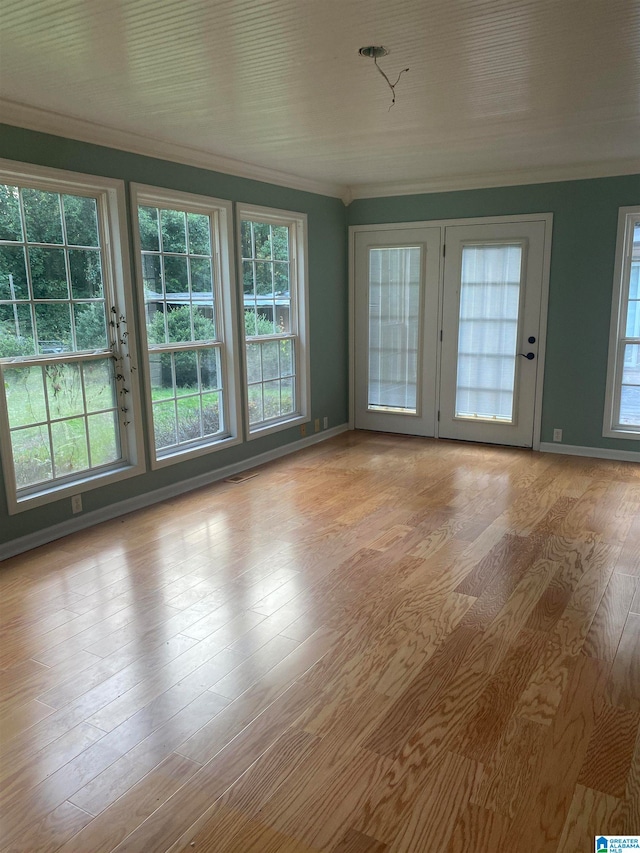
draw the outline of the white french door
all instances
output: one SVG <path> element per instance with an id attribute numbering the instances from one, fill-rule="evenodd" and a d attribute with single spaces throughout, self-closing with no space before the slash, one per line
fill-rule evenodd
<path id="1" fill-rule="evenodd" d="M 357 428 L 430 436 L 435 435 L 437 374 L 436 353 L 432 343 L 438 333 L 438 290 L 430 283 L 438 281 L 440 261 L 440 228 L 426 228 L 391 231 L 357 232 L 355 240 L 356 285 L 355 290 L 356 344 L 355 361 L 355 424 Z"/>
<path id="2" fill-rule="evenodd" d="M 439 436 L 448 438 L 531 447 L 533 440 L 540 328 L 540 316 L 543 273 L 545 222 L 535 221 L 449 227 L 445 228 L 446 262 L 444 271 Z"/>
<path id="3" fill-rule="evenodd" d="M 468 224 L 428 224 L 407 228 L 356 230 L 354 243 L 355 273 L 355 370 L 354 419 L 356 428 L 532 447 L 534 437 L 540 344 L 542 296 L 548 258 L 545 241 L 550 239 L 550 216 Z"/>

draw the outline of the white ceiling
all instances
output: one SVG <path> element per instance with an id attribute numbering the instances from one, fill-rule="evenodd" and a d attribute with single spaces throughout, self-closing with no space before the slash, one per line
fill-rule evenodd
<path id="1" fill-rule="evenodd" d="M 306 0 L 2 0 L 0 36 L 0 120 L 247 174 L 342 195 L 362 195 L 443 187 L 468 186 L 640 171 L 640 2 L 634 0 Z M 379 62 L 391 79 L 408 66 L 397 87 L 397 104 L 390 110 L 391 93 L 371 61 L 358 56 L 359 46 L 383 43 L 391 53 Z"/>

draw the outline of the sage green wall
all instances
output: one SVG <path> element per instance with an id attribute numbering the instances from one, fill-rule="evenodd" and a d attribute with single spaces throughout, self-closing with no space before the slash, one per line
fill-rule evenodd
<path id="1" fill-rule="evenodd" d="M 640 452 L 637 441 L 603 438 L 602 433 L 618 207 L 640 204 L 640 175 L 630 176 L 385 198 L 355 200 L 348 209 L 348 223 L 353 225 L 550 212 L 554 214 L 542 420 L 542 442 L 551 442 L 554 428 L 563 428 L 563 444 Z"/>
<path id="2" fill-rule="evenodd" d="M 636 442 L 602 438 L 602 427 L 618 207 L 640 203 L 640 175 L 632 176 L 384 198 L 355 200 L 346 211 L 340 200 L 0 124 L 0 158 L 121 179 L 242 202 L 303 212 L 308 215 L 312 418 L 328 416 L 331 427 L 348 421 L 346 225 L 553 212 L 554 218 L 541 440 L 551 441 L 553 427 L 563 428 L 564 444 L 636 451 Z M 87 492 L 82 495 L 85 513 L 260 454 L 299 439 L 298 429 L 292 429 L 223 451 L 157 470 L 127 481 Z M 0 482 L 0 545 L 71 518 L 69 499 L 8 517 L 4 485 Z"/>
<path id="3" fill-rule="evenodd" d="M 273 185 L 4 125 L 0 125 L 0 158 L 124 180 L 127 184 L 135 182 L 217 197 L 234 201 L 302 212 L 308 215 L 308 238 L 311 374 L 311 418 L 328 416 L 330 428 L 348 421 L 348 345 L 346 258 L 347 246 L 346 212 L 342 200 Z M 89 512 L 251 457 L 300 439 L 300 430 L 296 428 L 269 435 L 238 446 L 146 473 L 122 482 L 83 493 L 83 510 Z M 0 481 L 0 545 L 71 518 L 69 498 L 8 517 L 4 484 Z M 135 278 L 131 259 L 132 278 L 135 288 Z"/>

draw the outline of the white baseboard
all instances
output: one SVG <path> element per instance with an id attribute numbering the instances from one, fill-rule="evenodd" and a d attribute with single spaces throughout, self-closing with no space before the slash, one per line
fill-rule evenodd
<path id="1" fill-rule="evenodd" d="M 566 445 L 561 443 L 541 442 L 539 451 L 559 454 L 580 456 L 621 461 L 640 462 L 640 451 L 635 451 L 617 450 L 582 446 Z"/>
<path id="2" fill-rule="evenodd" d="M 168 499 L 226 478 L 245 470 L 256 467 L 338 435 L 348 430 L 348 424 L 343 424 L 335 427 L 227 466 L 110 505 L 10 541 L 0 546 L 0 561 L 4 560 L 83 529 Z"/>

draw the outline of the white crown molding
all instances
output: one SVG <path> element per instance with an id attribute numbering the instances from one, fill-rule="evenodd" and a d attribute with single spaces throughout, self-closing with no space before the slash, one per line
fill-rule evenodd
<path id="1" fill-rule="evenodd" d="M 604 448 L 600 448 L 583 446 L 565 445 L 560 443 L 542 442 L 540 445 L 540 451 L 543 452 L 603 459 L 621 461 L 635 462 L 636 463 L 640 462 L 640 451 L 615 450 Z"/>
<path id="2" fill-rule="evenodd" d="M 362 184 L 350 186 L 347 192 L 342 195 L 343 201 L 348 205 L 352 200 L 370 198 L 400 196 L 475 189 L 568 181 L 636 174 L 640 174 L 640 158 L 551 167 L 544 167 L 528 170 L 471 175 L 448 176 L 416 182 Z"/>
<path id="3" fill-rule="evenodd" d="M 182 145 L 169 142 L 0 98 L 0 114 L 2 123 L 151 157 L 307 192 L 338 198 L 347 206 L 355 199 L 376 198 L 566 181 L 636 174 L 640 174 L 640 159 L 636 158 L 515 171 L 438 177 L 419 181 L 364 183 L 350 186 L 293 175 Z"/>
<path id="4" fill-rule="evenodd" d="M 251 469 L 339 435 L 349 429 L 348 424 L 342 424 L 332 428 L 224 467 L 124 500 L 95 511 L 80 515 L 60 523 L 12 540 L 0 545 L 0 562 L 34 548 L 95 525 L 211 484 L 248 469 Z"/>
<path id="5" fill-rule="evenodd" d="M 349 188 L 339 184 L 302 177 L 217 155 L 183 145 L 172 143 L 46 110 L 6 100 L 0 98 L 0 121 L 5 124 L 152 157 L 217 172 L 317 194 L 345 199 Z"/>

